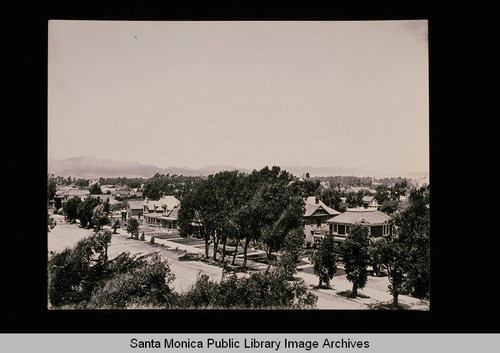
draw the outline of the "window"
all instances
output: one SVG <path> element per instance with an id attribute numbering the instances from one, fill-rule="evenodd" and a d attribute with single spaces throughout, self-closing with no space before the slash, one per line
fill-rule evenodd
<path id="1" fill-rule="evenodd" d="M 338 233 L 338 225 L 337 224 L 333 224 L 333 231 L 334 233 Z"/>
<path id="2" fill-rule="evenodd" d="M 344 235 L 346 234 L 345 225 L 338 225 L 338 234 Z"/>

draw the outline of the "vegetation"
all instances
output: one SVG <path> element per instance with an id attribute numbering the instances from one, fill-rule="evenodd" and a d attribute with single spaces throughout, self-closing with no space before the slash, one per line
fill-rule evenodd
<path id="1" fill-rule="evenodd" d="M 126 229 L 127 233 L 131 234 L 131 237 L 138 239 L 139 229 L 139 224 L 137 220 L 138 219 L 132 218 L 128 221 L 127 227 Z"/>
<path id="2" fill-rule="evenodd" d="M 350 297 L 357 298 L 357 288 L 362 288 L 366 285 L 368 275 L 367 268 L 370 262 L 369 248 L 370 244 L 368 234 L 368 229 L 361 226 L 352 226 L 349 234 L 341 247 L 341 251 L 347 279 L 354 284 L 353 285 Z"/>
<path id="3" fill-rule="evenodd" d="M 246 278 L 239 278 L 234 274 L 217 283 L 209 280 L 208 276 L 202 275 L 189 291 L 183 294 L 176 293 L 168 286 L 175 278 L 171 272 L 168 263 L 155 253 L 139 257 L 124 253 L 109 261 L 107 255 L 107 250 L 111 240 L 111 232 L 99 232 L 77 243 L 75 248 L 56 253 L 49 261 L 48 267 L 49 277 L 49 299 L 52 306 L 56 308 L 104 309 L 131 308 L 215 308 L 248 309 L 292 309 L 313 308 L 317 300 L 316 296 L 308 292 L 302 279 L 289 280 L 281 269 L 271 269 L 253 274 Z"/>
<path id="4" fill-rule="evenodd" d="M 313 265 L 314 273 L 318 276 L 319 280 L 318 286 L 320 289 L 323 285 L 323 282 L 328 288 L 332 278 L 337 271 L 337 265 L 339 254 L 339 249 L 332 236 L 325 236 L 321 244 L 312 254 L 310 258 Z"/>
<path id="5" fill-rule="evenodd" d="M 393 307 L 398 309 L 398 294 L 408 293 L 418 298 L 429 298 L 430 286 L 430 241 L 429 186 L 418 189 L 413 189 L 410 194 L 409 201 L 409 207 L 395 216 L 395 230 L 392 236 L 386 237 L 376 244 L 376 251 L 381 262 L 387 270 L 390 283 L 389 289 L 393 297 Z"/>

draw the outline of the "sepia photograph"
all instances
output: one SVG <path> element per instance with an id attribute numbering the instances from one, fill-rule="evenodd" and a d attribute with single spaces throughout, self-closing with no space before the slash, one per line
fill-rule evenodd
<path id="1" fill-rule="evenodd" d="M 164 21 L 48 20 L 47 57 L 47 310 L 52 311 L 75 310 L 273 310 L 396 311 L 429 312 L 431 305 L 431 268 L 428 20 L 236 21 Z"/>

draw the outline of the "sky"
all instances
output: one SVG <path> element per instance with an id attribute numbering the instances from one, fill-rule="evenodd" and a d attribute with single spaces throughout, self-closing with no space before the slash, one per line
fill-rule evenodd
<path id="1" fill-rule="evenodd" d="M 426 20 L 383 21 L 79 21 L 50 20 L 49 24 L 48 49 L 48 157 L 58 159 L 84 156 L 150 163 L 162 168 L 169 166 L 199 168 L 211 165 L 228 165 L 251 169 L 267 165 L 358 168 L 380 172 L 429 171 L 428 41 Z"/>

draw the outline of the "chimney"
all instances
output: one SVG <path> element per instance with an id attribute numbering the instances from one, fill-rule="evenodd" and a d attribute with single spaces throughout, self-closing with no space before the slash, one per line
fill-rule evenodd
<path id="1" fill-rule="evenodd" d="M 315 200 L 315 204 L 318 204 L 319 202 L 319 196 L 316 196 Z"/>

